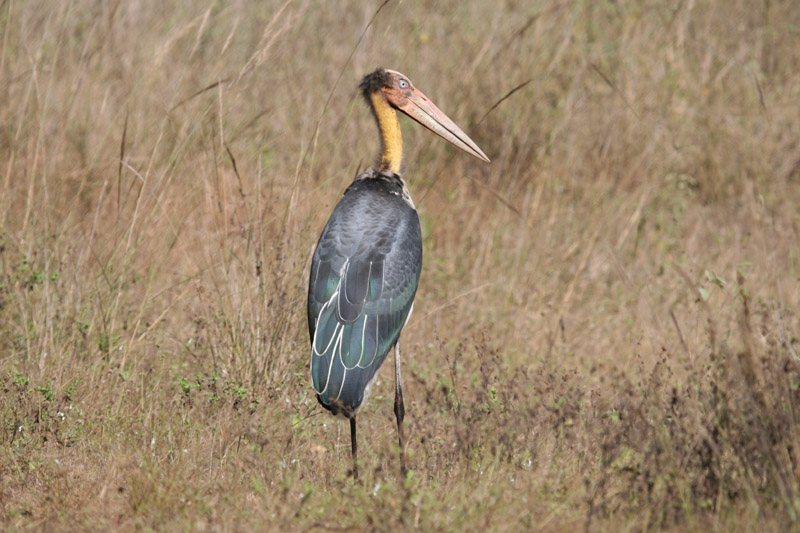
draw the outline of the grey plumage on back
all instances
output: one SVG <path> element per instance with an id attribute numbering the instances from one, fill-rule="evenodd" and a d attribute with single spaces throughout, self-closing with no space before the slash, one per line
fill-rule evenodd
<path id="1" fill-rule="evenodd" d="M 422 263 L 421 235 L 418 215 L 409 200 L 402 179 L 394 173 L 370 170 L 359 176 L 344 194 L 323 231 L 313 258 L 310 279 L 308 307 L 309 330 L 312 341 L 311 367 L 313 384 L 323 406 L 335 413 L 352 417 L 363 403 L 368 387 L 386 356 L 397 340 L 410 312 L 417 287 Z"/>

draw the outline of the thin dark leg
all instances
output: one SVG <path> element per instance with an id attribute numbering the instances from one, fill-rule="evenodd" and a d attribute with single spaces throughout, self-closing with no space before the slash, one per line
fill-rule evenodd
<path id="1" fill-rule="evenodd" d="M 353 475 L 354 479 L 358 479 L 357 451 L 356 419 L 354 415 L 350 420 L 351 436 L 351 448 L 353 464 Z"/>
<path id="2" fill-rule="evenodd" d="M 400 451 L 401 472 L 404 477 L 407 472 L 405 462 L 405 438 L 403 429 L 404 411 L 404 406 L 401 379 L 400 360 L 399 339 L 394 347 L 395 355 L 395 374 L 396 379 L 394 412 L 396 416 Z"/>

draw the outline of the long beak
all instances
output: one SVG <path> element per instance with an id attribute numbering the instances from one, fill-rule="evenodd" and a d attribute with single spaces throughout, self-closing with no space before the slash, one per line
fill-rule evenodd
<path id="1" fill-rule="evenodd" d="M 485 162 L 491 161 L 476 144 L 447 116 L 420 91 L 414 88 L 411 96 L 398 108 L 407 115 L 460 149 Z"/>

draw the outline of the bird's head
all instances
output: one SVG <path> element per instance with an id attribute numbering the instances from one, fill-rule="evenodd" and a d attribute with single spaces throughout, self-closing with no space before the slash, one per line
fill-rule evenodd
<path id="1" fill-rule="evenodd" d="M 414 87 L 409 78 L 399 72 L 387 69 L 379 68 L 364 77 L 359 87 L 368 102 L 377 92 L 392 107 L 402 112 L 457 147 L 479 159 L 486 162 L 490 161 L 480 148 L 446 115 L 418 89 Z"/>

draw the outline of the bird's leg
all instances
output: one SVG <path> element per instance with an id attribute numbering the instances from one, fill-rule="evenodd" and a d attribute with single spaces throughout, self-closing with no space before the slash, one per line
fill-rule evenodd
<path id="1" fill-rule="evenodd" d="M 402 475 L 405 476 L 407 472 L 405 462 L 405 438 L 403 430 L 404 406 L 401 379 L 400 358 L 399 339 L 394 346 L 395 358 L 395 397 L 394 412 L 396 416 L 400 451 L 400 462 Z"/>
<path id="2" fill-rule="evenodd" d="M 351 447 L 353 466 L 353 475 L 354 479 L 358 480 L 357 450 L 356 422 L 355 416 L 350 418 L 351 438 Z"/>

